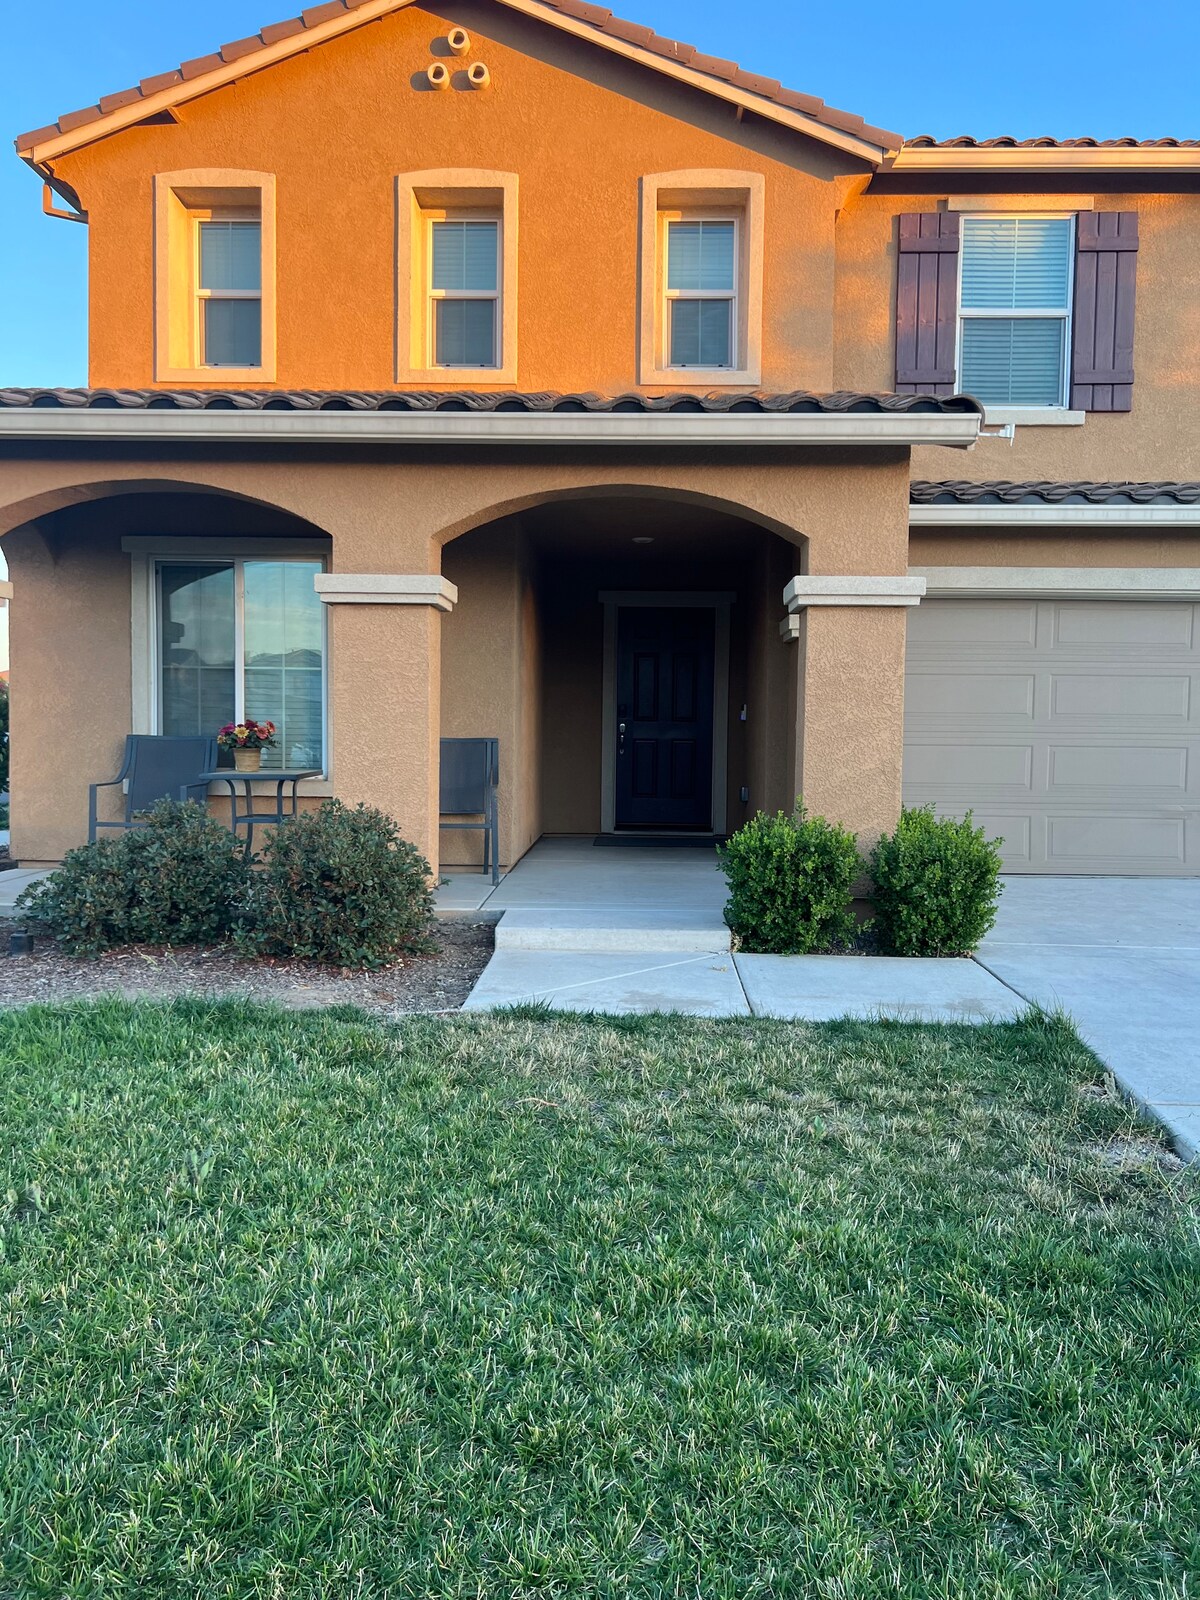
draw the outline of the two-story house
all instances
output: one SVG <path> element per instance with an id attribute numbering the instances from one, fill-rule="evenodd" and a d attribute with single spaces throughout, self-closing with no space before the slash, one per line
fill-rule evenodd
<path id="1" fill-rule="evenodd" d="M 384 807 L 436 864 L 440 735 L 497 736 L 501 748 L 503 860 L 514 863 L 541 834 L 729 833 L 755 810 L 806 802 L 871 838 L 895 822 L 903 796 L 986 821 L 1015 871 L 1173 873 L 1200 871 L 1200 432 L 1200 150 L 1194 141 L 908 140 L 579 0 L 333 0 L 21 136 L 17 150 L 44 183 L 45 208 L 89 227 L 90 389 L 0 392 L 0 528 L 12 574 L 13 849 L 24 860 L 53 860 L 85 835 L 86 781 L 110 775 L 126 732 L 206 732 L 245 714 L 279 724 L 277 760 L 321 769 L 306 788 Z M 471 860 L 465 835 L 441 860 Z"/>

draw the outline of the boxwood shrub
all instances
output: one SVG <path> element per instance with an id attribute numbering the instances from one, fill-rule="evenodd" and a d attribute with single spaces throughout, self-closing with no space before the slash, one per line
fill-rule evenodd
<path id="1" fill-rule="evenodd" d="M 245 893 L 249 871 L 240 848 L 227 828 L 195 803 L 162 800 L 147 814 L 145 825 L 113 834 L 69 852 L 54 873 L 23 891 L 16 908 L 31 921 L 46 928 L 68 954 L 95 955 L 114 947 L 135 944 L 172 945 L 219 943 L 231 933 Z"/>
<path id="2" fill-rule="evenodd" d="M 875 884 L 876 932 L 882 953 L 906 956 L 963 956 L 973 952 L 994 923 L 1001 886 L 999 879 L 1001 864 L 998 840 L 990 840 L 982 828 L 975 826 L 970 811 L 963 820 L 936 817 L 931 807 L 904 810 L 894 834 L 883 836 L 871 854 L 870 869 Z"/>
<path id="3" fill-rule="evenodd" d="M 717 851 L 730 888 L 725 916 L 740 949 L 757 953 L 800 954 L 844 948 L 855 935 L 855 921 L 851 908 L 854 883 L 862 868 L 854 834 L 823 818 L 809 815 L 799 800 L 793 815 L 759 813 L 739 830 Z"/>
<path id="4" fill-rule="evenodd" d="M 401 837 L 393 818 L 360 804 L 352 809 L 335 798 L 278 826 L 270 834 L 253 877 L 246 918 L 238 932 L 238 943 L 247 953 L 302 958 L 350 968 L 377 968 L 388 964 L 401 953 L 429 947 L 433 905 L 430 866 L 413 845 Z"/>

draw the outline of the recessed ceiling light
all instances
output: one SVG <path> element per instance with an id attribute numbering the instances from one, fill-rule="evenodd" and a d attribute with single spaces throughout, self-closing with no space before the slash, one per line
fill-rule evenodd
<path id="1" fill-rule="evenodd" d="M 646 545 L 654 542 L 653 536 L 634 536 L 632 542 L 636 544 Z"/>

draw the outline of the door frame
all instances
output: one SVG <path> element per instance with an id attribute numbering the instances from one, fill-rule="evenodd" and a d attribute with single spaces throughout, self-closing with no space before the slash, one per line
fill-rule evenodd
<path id="1" fill-rule="evenodd" d="M 615 834 L 616 798 L 616 684 L 618 613 L 623 607 L 709 609 L 714 613 L 713 746 L 711 831 L 722 836 L 726 832 L 727 808 L 730 612 L 737 595 L 730 591 L 685 591 L 603 590 L 597 595 L 604 608 L 601 792 L 601 833 Z"/>

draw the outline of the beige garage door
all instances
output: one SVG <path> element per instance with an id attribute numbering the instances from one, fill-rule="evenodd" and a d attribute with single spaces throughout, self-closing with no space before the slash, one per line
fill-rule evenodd
<path id="1" fill-rule="evenodd" d="M 909 617 L 904 786 L 907 805 L 932 803 L 944 814 L 960 814 L 969 807 L 992 834 L 1003 835 L 1006 867 L 1017 872 L 1181 875 L 1200 873 L 1200 606 L 1184 601 L 932 600 L 917 606 Z"/>

